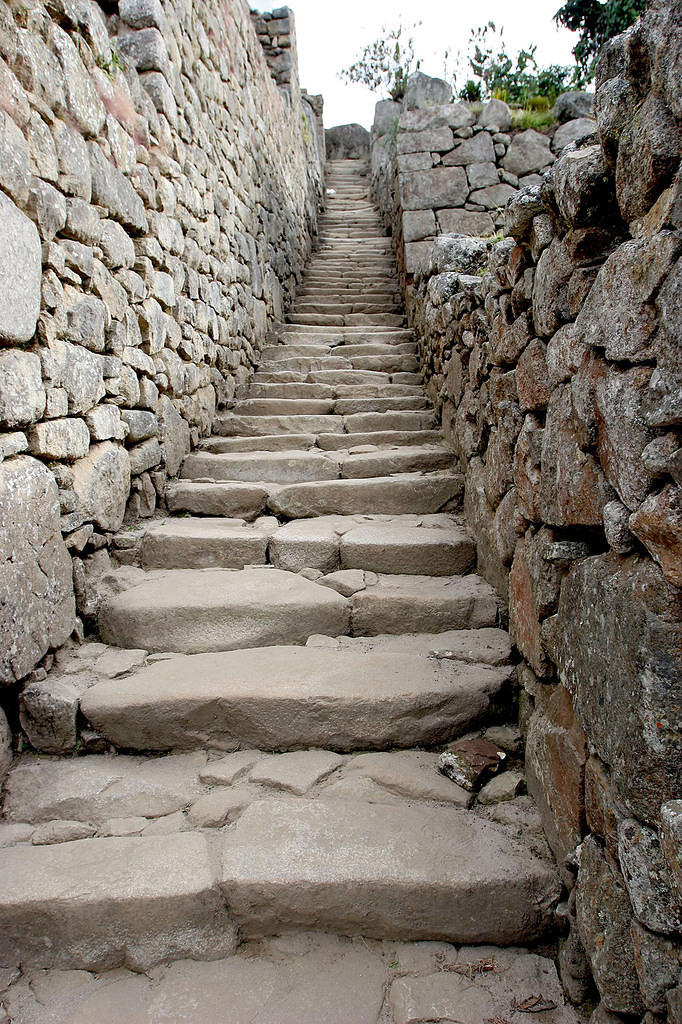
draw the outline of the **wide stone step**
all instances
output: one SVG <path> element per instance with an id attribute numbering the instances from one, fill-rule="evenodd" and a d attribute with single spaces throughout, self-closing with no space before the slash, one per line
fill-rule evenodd
<path id="1" fill-rule="evenodd" d="M 442 443 L 443 439 L 439 430 L 406 431 L 388 430 L 386 431 L 360 432 L 353 432 L 345 434 L 321 434 L 317 436 L 317 444 L 320 449 L 329 450 L 350 449 L 355 447 L 372 445 L 377 447 L 414 446 Z"/>
<path id="2" fill-rule="evenodd" d="M 234 415 L 325 415 L 334 413 L 334 399 L 290 398 L 277 398 L 273 397 L 259 398 L 254 396 L 239 400 L 234 409 Z M 249 395 L 253 394 L 250 389 Z"/>
<path id="3" fill-rule="evenodd" d="M 249 437 L 212 437 L 202 440 L 198 446 L 198 450 L 216 453 L 233 452 L 260 451 L 306 450 L 316 446 L 316 434 L 294 434 L 280 434 Z"/>
<path id="4" fill-rule="evenodd" d="M 294 324 L 311 325 L 321 325 L 340 326 L 378 324 L 389 326 L 400 326 L 405 322 L 405 318 L 402 314 L 388 313 L 376 313 L 372 314 L 360 313 L 350 313 L 343 315 L 336 315 L 316 313 L 309 314 L 290 312 L 286 317 L 287 322 Z"/>
<path id="5" fill-rule="evenodd" d="M 312 516 L 335 514 L 374 514 L 434 513 L 460 506 L 463 489 L 462 475 L 454 472 L 441 472 L 433 475 L 405 474 L 394 477 L 326 481 L 296 484 L 280 488 L 270 496 L 269 507 L 274 513 L 291 518 L 306 518 Z"/>
<path id="6" fill-rule="evenodd" d="M 383 943 L 318 934 L 313 937 L 290 933 L 244 944 L 236 955 L 208 963 L 186 960 L 155 968 L 153 978 L 123 970 L 94 975 L 81 974 L 74 985 L 65 984 L 63 973 L 49 970 L 36 979 L 29 975 L 16 978 L 4 1000 L 10 1019 L 25 1024 L 46 1024 L 45 1009 L 49 1005 L 49 1024 L 72 1024 L 88 1020 L 101 1024 L 118 1024 L 123 1005 L 127 1020 L 147 1024 L 165 1019 L 169 1006 L 177 1022 L 293 1024 L 324 1020 L 324 1024 L 407 1024 L 433 1016 L 434 1004 L 443 1019 L 471 1022 L 503 1018 L 513 998 L 520 1004 L 534 1005 L 539 990 L 557 1009 L 542 1012 L 544 1024 L 578 1024 L 577 1014 L 566 1003 L 553 960 L 517 949 L 486 948 L 497 968 L 480 972 L 481 947 L 457 947 L 440 943 L 392 943 L 393 954 L 388 955 Z"/>
<path id="7" fill-rule="evenodd" d="M 314 633 L 342 634 L 348 632 L 350 608 L 346 600 L 330 588 L 317 585 L 302 577 L 272 568 L 255 567 L 241 570 L 216 569 L 151 572 L 138 584 L 104 599 L 99 612 L 99 631 L 104 642 L 123 648 L 140 648 L 155 652 L 201 653 L 280 644 L 302 644 Z"/>
<path id="8" fill-rule="evenodd" d="M 453 453 L 445 447 L 405 447 L 390 451 L 379 451 L 337 455 L 316 451 L 298 452 L 294 450 L 279 452 L 222 453 L 194 452 L 185 457 L 181 475 L 183 479 L 199 481 L 237 481 L 286 484 L 313 481 L 383 477 L 398 473 L 425 472 L 450 468 L 453 461 Z"/>
<path id="9" fill-rule="evenodd" d="M 238 519 L 214 518 L 185 518 L 177 517 L 155 521 L 146 527 L 140 549 L 140 565 L 146 569 L 192 569 L 219 568 L 240 569 L 247 565 L 266 564 L 269 541 L 278 529 L 277 520 L 272 517 L 265 517 L 250 524 Z"/>
<path id="10" fill-rule="evenodd" d="M 80 705 L 87 720 L 115 746 L 130 750 L 236 749 L 237 745 L 265 750 L 291 750 L 317 747 L 339 751 L 439 745 L 463 733 L 484 717 L 506 692 L 512 668 L 434 659 L 406 653 L 376 653 L 308 647 L 276 646 L 169 659 L 149 665 L 122 679 L 100 681 L 87 690 Z"/>
<path id="11" fill-rule="evenodd" d="M 319 400 L 352 399 L 373 399 L 381 401 L 396 398 L 424 398 L 424 389 L 418 386 L 400 385 L 357 385 L 339 385 L 335 386 L 295 381 L 291 383 L 277 384 L 261 384 L 253 383 L 248 386 L 248 400 L 277 398 L 288 399 L 315 399 Z"/>
<path id="12" fill-rule="evenodd" d="M 268 936 L 290 927 L 394 939 L 440 939 L 466 943 L 524 944 L 537 940 L 552 927 L 554 907 L 561 889 L 555 869 L 508 829 L 462 809 L 372 804 L 357 800 L 303 800 L 275 798 L 252 804 L 225 835 L 222 859 L 222 889 L 243 935 L 250 937 Z"/>
<path id="13" fill-rule="evenodd" d="M 293 434 L 310 433 L 344 432 L 344 418 L 340 416 L 326 415 L 272 416 L 240 416 L 230 413 L 217 416 L 212 429 L 215 434 L 226 436 L 245 435 L 250 436 L 295 433 Z"/>
<path id="14" fill-rule="evenodd" d="M 360 412 L 415 411 L 427 409 L 429 404 L 425 396 L 404 395 L 404 396 L 397 395 L 388 397 L 372 397 L 339 398 L 335 401 L 333 411 L 341 415 L 348 415 Z"/>
<path id="15" fill-rule="evenodd" d="M 406 515 L 394 517 L 322 516 L 311 519 L 294 520 L 284 525 L 271 536 L 268 550 L 271 562 L 279 568 L 297 572 L 307 567 L 330 573 L 339 569 L 356 568 L 374 572 L 444 576 L 451 576 L 469 572 L 475 563 L 475 546 L 469 533 L 450 516 L 437 514 L 429 516 Z"/>
<path id="16" fill-rule="evenodd" d="M 250 521 L 263 513 L 266 507 L 270 492 L 268 485 L 236 481 L 225 483 L 188 480 L 170 483 L 166 491 L 166 502 L 170 512 L 200 516 L 238 518 Z"/>
<path id="17" fill-rule="evenodd" d="M 89 839 L 46 846 L 22 845 L 0 850 L 0 905 L 3 923 L 0 932 L 0 962 L 3 966 L 98 970 L 124 966 L 141 972 L 161 962 L 181 958 L 211 959 L 229 955 L 236 947 L 236 929 L 218 889 L 205 837 L 197 832 L 169 836 Z"/>

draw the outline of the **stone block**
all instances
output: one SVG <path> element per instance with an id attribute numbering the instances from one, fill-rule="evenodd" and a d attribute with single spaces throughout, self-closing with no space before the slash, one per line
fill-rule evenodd
<path id="1" fill-rule="evenodd" d="M 73 414 L 83 413 L 92 409 L 105 394 L 105 389 L 103 376 L 104 360 L 102 356 L 92 352 L 82 346 L 73 344 L 64 340 L 56 339 L 40 351 L 43 368 L 43 376 L 52 386 L 65 388 L 68 398 L 68 411 Z"/>
<path id="2" fill-rule="evenodd" d="M 325 142 L 327 159 L 360 159 L 367 155 L 369 150 L 370 136 L 366 129 L 356 123 L 338 126 L 325 130 Z M 409 149 L 404 152 L 414 151 Z"/>
<path id="3" fill-rule="evenodd" d="M 46 680 L 32 682 L 22 691 L 19 702 L 19 715 L 21 726 L 34 750 L 46 754 L 63 754 L 74 751 L 78 737 L 77 720 L 80 703 L 80 697 L 90 680 L 88 676 L 78 675 L 61 675 L 55 672 L 49 675 Z"/>
<path id="4" fill-rule="evenodd" d="M 540 810 L 545 832 L 557 861 L 561 865 L 580 843 L 585 832 L 584 797 L 584 775 L 587 756 L 587 738 L 573 710 L 571 698 L 565 687 L 559 685 L 546 700 L 536 702 L 536 708 L 531 717 L 526 742 L 526 758 L 525 767 L 529 790 Z"/>
<path id="5" fill-rule="evenodd" d="M 485 128 L 495 132 L 506 132 L 511 127 L 512 121 L 512 113 L 507 104 L 500 100 L 493 98 L 487 102 L 478 118 L 479 123 Z"/>
<path id="6" fill-rule="evenodd" d="M 375 107 L 374 119 L 372 127 L 372 134 L 374 138 L 379 138 L 391 131 L 401 115 L 402 111 L 402 104 L 393 100 L 380 100 Z"/>
<path id="7" fill-rule="evenodd" d="M 479 189 L 498 184 L 499 178 L 496 165 L 493 161 L 487 162 L 480 162 L 472 163 L 467 166 L 467 175 L 469 183 L 471 189 Z"/>
<path id="8" fill-rule="evenodd" d="M 403 173 L 400 177 L 400 187 L 403 209 L 408 210 L 422 210 L 432 208 L 462 206 L 467 199 L 469 192 L 465 169 L 458 167 L 437 167 L 430 170 Z"/>
<path id="9" fill-rule="evenodd" d="M 642 996 L 646 1008 L 653 1013 L 661 1015 L 666 1014 L 666 993 L 676 985 L 680 977 L 680 950 L 678 945 L 648 931 L 642 925 L 635 921 L 632 926 L 632 936 L 634 948 L 635 964 Z"/>
<path id="10" fill-rule="evenodd" d="M 82 457 L 87 453 L 90 443 L 90 434 L 86 424 L 82 419 L 68 417 L 36 423 L 29 432 L 29 447 L 32 453 L 43 458 L 68 461 L 73 461 Z"/>
<path id="11" fill-rule="evenodd" d="M 46 394 L 42 380 L 40 358 L 33 353 L 16 350 L 0 351 L 0 427 L 7 429 L 28 424 L 37 420 L 43 415 L 46 405 Z"/>
<path id="12" fill-rule="evenodd" d="M 478 237 L 489 237 L 495 234 L 495 225 L 490 214 L 482 212 L 468 211 L 461 209 L 440 209 L 437 214 L 440 231 L 447 234 L 463 234 Z"/>
<path id="13" fill-rule="evenodd" d="M 504 169 L 519 177 L 545 169 L 553 162 L 554 157 L 551 151 L 549 138 L 532 129 L 528 129 L 515 136 L 502 162 Z"/>
<path id="14" fill-rule="evenodd" d="M 0 709 L 0 787 L 3 784 L 12 762 L 13 757 L 12 740 L 12 733 L 4 711 Z"/>
<path id="15" fill-rule="evenodd" d="M 554 526 L 568 526 L 577 525 L 592 526 L 601 524 L 603 506 L 615 497 L 596 458 L 582 448 L 583 432 L 575 413 L 570 386 L 561 384 L 550 396 L 542 445 L 540 509 L 544 520 Z"/>
<path id="16" fill-rule="evenodd" d="M 658 563 L 669 582 L 677 587 L 682 587 L 682 487 L 675 483 L 671 483 L 658 493 L 650 495 L 629 519 L 628 524 L 630 530 L 645 546 L 654 559 Z"/>
<path id="17" fill-rule="evenodd" d="M 118 407 L 114 405 L 104 404 L 96 407 L 86 414 L 85 420 L 93 441 L 101 441 L 113 439 L 118 440 L 123 440 L 125 436 L 125 431 L 121 421 L 121 414 Z"/>
<path id="18" fill-rule="evenodd" d="M 41 463 L 27 456 L 20 456 L 0 464 L 0 550 L 3 563 L 0 599 L 0 682 L 7 683 L 21 679 L 33 669 L 47 651 L 64 643 L 75 625 L 75 605 L 72 581 L 71 561 L 60 532 L 58 490 L 53 476 Z"/>
<path id="19" fill-rule="evenodd" d="M 21 343 L 31 339 L 35 331 L 40 310 L 42 265 L 41 244 L 37 229 L 30 219 L 18 209 L 9 197 L 0 191 L 0 218 L 4 228 L 0 236 L 0 343 Z"/>
<path id="20" fill-rule="evenodd" d="M 4 110 L 0 112 L 0 187 L 11 196 L 13 200 L 22 206 L 26 204 L 29 196 L 29 187 L 31 180 L 28 146 L 21 130 L 8 114 Z"/>
<path id="21" fill-rule="evenodd" d="M 570 227 L 578 227 L 601 221 L 610 216 L 613 187 L 613 183 L 605 163 L 601 147 L 597 144 L 577 149 L 572 147 L 561 155 L 554 166 L 554 191 L 557 205 L 562 216 Z"/>
<path id="22" fill-rule="evenodd" d="M 670 182 L 678 166 L 681 140 L 680 130 L 669 108 L 661 97 L 652 91 L 637 110 L 637 116 L 630 119 L 624 127 L 620 136 L 616 166 L 616 188 L 620 210 L 623 217 L 628 222 L 645 214 L 661 192 Z"/>
<path id="23" fill-rule="evenodd" d="M 521 411 L 541 411 L 546 408 L 550 397 L 550 393 L 546 355 L 546 347 L 543 342 L 538 339 L 533 339 L 525 349 L 519 358 L 516 371 L 516 380 Z"/>
<path id="24" fill-rule="evenodd" d="M 578 118 L 589 118 L 593 112 L 595 98 L 593 94 L 575 90 L 562 93 L 557 97 L 553 109 L 554 118 L 562 124 Z"/>
<path id="25" fill-rule="evenodd" d="M 92 186 L 92 197 L 94 201 L 107 209 L 112 217 L 122 223 L 125 227 L 140 231 L 146 229 L 147 223 L 144 204 L 131 183 L 104 155 L 96 143 L 90 143 L 88 147 Z"/>
<path id="26" fill-rule="evenodd" d="M 122 524 L 127 500 L 130 488 L 130 461 L 126 450 L 108 440 L 91 447 L 87 456 L 77 461 L 73 467 L 73 489 L 79 498 L 79 510 L 85 520 L 92 521 L 103 530 L 112 531 L 118 530 Z"/>
<path id="27" fill-rule="evenodd" d="M 579 143 L 596 134 L 597 126 L 594 120 L 586 118 L 578 118 L 561 125 L 554 134 L 551 141 L 551 148 L 554 154 L 558 156 L 564 149 L 572 143 Z"/>
<path id="28" fill-rule="evenodd" d="M 596 368 L 594 401 L 597 427 L 597 452 L 601 465 L 608 480 L 628 508 L 635 510 L 645 498 L 651 486 L 651 479 L 642 462 L 642 452 L 655 435 L 645 422 L 651 369 L 639 366 L 624 371 L 600 361 Z"/>
<path id="29" fill-rule="evenodd" d="M 403 228 L 403 236 L 405 242 L 419 241 L 433 236 L 437 233 L 435 213 L 431 210 L 421 210 L 419 211 L 405 211 L 402 222 Z"/>
<path id="30" fill-rule="evenodd" d="M 604 1005 L 614 1013 L 641 1015 L 644 1010 L 634 963 L 634 950 L 631 933 L 632 912 L 627 892 L 620 876 L 610 865 L 595 839 L 591 836 L 583 843 L 576 892 L 576 914 L 580 938 L 591 963 L 593 976 Z"/>
<path id="31" fill-rule="evenodd" d="M 669 870 L 661 850 L 657 832 L 632 819 L 625 819 L 618 824 L 618 855 L 621 868 L 636 918 L 651 931 L 668 935 L 678 935 L 682 930 L 682 891 L 678 888 L 675 877 Z"/>
<path id="32" fill-rule="evenodd" d="M 465 166 L 473 164 L 486 163 L 495 164 L 495 153 L 491 135 L 486 131 L 482 131 L 473 136 L 458 143 L 453 150 L 443 158 L 443 165 L 448 166 Z M 494 175 L 497 181 L 497 174 Z"/>
<path id="33" fill-rule="evenodd" d="M 616 807 L 611 777 L 607 767 L 596 756 L 591 756 L 586 762 L 584 775 L 585 817 L 588 829 L 600 839 L 610 857 L 616 862 L 618 855 L 618 825 L 622 815 Z"/>
<path id="34" fill-rule="evenodd" d="M 451 149 L 453 145 L 453 135 L 451 129 L 446 126 L 422 131 L 398 132 L 397 147 L 398 154 L 405 154 L 427 152 L 445 152 Z"/>
<path id="35" fill-rule="evenodd" d="M 502 183 L 473 191 L 469 197 L 469 201 L 491 210 L 504 207 L 509 199 L 516 194 L 516 189 L 507 184 Z"/>
<path id="36" fill-rule="evenodd" d="M 409 76 L 404 99 L 404 105 L 406 110 L 422 109 L 450 103 L 452 98 L 452 88 L 450 84 L 442 79 L 430 77 L 421 72 L 417 71 Z"/>
<path id="37" fill-rule="evenodd" d="M 161 32 L 155 27 L 147 27 L 135 31 L 122 33 L 117 37 L 121 55 L 124 60 L 136 68 L 137 72 L 152 71 L 157 71 L 168 74 L 170 70 L 168 51 Z"/>
<path id="38" fill-rule="evenodd" d="M 615 790 L 626 808 L 644 822 L 657 825 L 661 803 L 677 796 L 682 749 L 679 697 L 673 681 L 682 678 L 682 601 L 679 590 L 669 585 L 654 562 L 634 556 L 626 560 L 608 553 L 576 561 L 563 581 L 559 604 L 556 654 L 560 677 L 573 696 L 576 711 L 600 759 L 611 767 Z"/>
<path id="39" fill-rule="evenodd" d="M 52 45 L 61 65 L 68 111 L 79 129 L 86 137 L 98 135 L 104 125 L 106 117 L 106 110 L 95 86 L 93 78 L 85 66 L 71 37 L 54 22 L 51 27 L 52 33 Z"/>

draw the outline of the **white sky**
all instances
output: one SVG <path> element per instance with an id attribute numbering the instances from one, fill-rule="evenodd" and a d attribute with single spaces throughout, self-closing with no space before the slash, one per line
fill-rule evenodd
<path id="1" fill-rule="evenodd" d="M 389 0 L 345 0 L 340 4 L 322 0 L 288 0 L 295 14 L 301 85 L 311 93 L 322 93 L 325 103 L 325 126 L 357 122 L 369 128 L 373 120 L 374 104 L 382 97 L 358 85 L 347 84 L 338 77 L 338 71 L 350 65 L 366 44 L 379 37 L 383 25 L 390 29 L 402 24 L 407 27 L 422 22 L 413 32 L 417 56 L 421 56 L 423 73 L 443 77 L 443 51 L 450 50 L 452 63 L 458 50 L 465 59 L 470 30 L 491 20 L 504 28 L 504 37 L 509 52 L 515 56 L 519 49 L 536 42 L 538 65 L 573 64 L 571 50 L 577 39 L 577 35 L 556 27 L 552 17 L 563 0 L 522 0 L 513 4 L 506 0 L 481 0 L 466 4 L 459 0 L 403 0 L 396 3 Z M 259 10 L 273 10 L 277 1 L 252 5 Z M 462 85 L 466 75 L 460 76 Z"/>

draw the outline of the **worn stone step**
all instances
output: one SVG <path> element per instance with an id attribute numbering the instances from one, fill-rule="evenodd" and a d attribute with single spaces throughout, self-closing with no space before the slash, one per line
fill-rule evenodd
<path id="1" fill-rule="evenodd" d="M 302 800 L 275 798 L 251 804 L 223 840 L 222 889 L 243 935 L 251 937 L 266 936 L 290 927 L 394 939 L 438 939 L 470 943 L 524 944 L 538 940 L 553 926 L 553 911 L 561 891 L 555 867 L 539 857 L 512 830 L 459 809 L 371 804 L 357 800 Z"/>
<path id="2" fill-rule="evenodd" d="M 344 418 L 340 416 L 328 415 L 261 416 L 240 416 L 229 413 L 217 416 L 213 426 L 213 433 L 224 436 L 247 435 L 253 436 L 292 433 L 296 434 L 307 433 L 344 433 Z"/>
<path id="3" fill-rule="evenodd" d="M 375 396 L 348 398 L 338 398 L 334 403 L 333 412 L 342 415 L 349 415 L 360 412 L 417 411 L 429 408 L 429 403 L 425 396 L 407 395 L 394 395 L 396 396 L 382 397 Z"/>
<path id="4" fill-rule="evenodd" d="M 434 513 L 460 505 L 463 489 L 463 477 L 457 472 L 440 472 L 432 475 L 408 474 L 392 477 L 349 480 L 337 480 L 295 484 L 278 489 L 269 499 L 269 507 L 274 513 L 291 518 L 304 518 L 320 515 L 369 513 L 397 514 L 410 513 Z"/>
<path id="5" fill-rule="evenodd" d="M 341 326 L 379 324 L 390 326 L 400 326 L 405 322 L 405 318 L 402 314 L 386 313 L 367 314 L 363 313 L 350 313 L 343 315 L 319 314 L 307 314 L 291 312 L 287 314 L 286 321 L 292 324 Z"/>
<path id="6" fill-rule="evenodd" d="M 271 568 L 254 567 L 241 570 L 216 569 L 151 572 L 139 583 L 119 593 L 108 596 L 102 603 L 99 614 L 99 631 L 104 642 L 123 648 L 140 648 L 155 652 L 173 651 L 195 653 L 281 644 L 303 644 L 312 633 L 340 634 L 348 632 L 350 610 L 347 601 L 334 591 L 296 575 Z"/>
<path id="7" fill-rule="evenodd" d="M 184 461 L 181 475 L 186 480 L 198 480 L 208 478 L 225 481 L 253 481 L 265 483 L 296 483 L 304 481 L 331 480 L 337 479 L 340 474 L 340 466 L 338 458 L 318 452 L 283 451 L 271 453 L 257 452 L 216 454 L 203 452 L 189 454 Z"/>
<path id="8" fill-rule="evenodd" d="M 202 440 L 198 446 L 198 450 L 219 453 L 225 452 L 254 451 L 308 450 L 316 445 L 316 434 L 294 434 L 281 434 L 250 437 L 212 437 Z"/>
<path id="9" fill-rule="evenodd" d="M 154 521 L 145 528 L 140 550 L 140 565 L 146 569 L 164 569 L 187 568 L 191 569 L 220 568 L 240 569 L 247 565 L 266 564 L 269 542 L 278 529 L 278 522 L 272 517 L 264 517 L 248 525 L 244 520 L 221 518 L 181 518 L 177 517 Z"/>
<path id="10" fill-rule="evenodd" d="M 394 430 L 430 430 L 436 428 L 438 421 L 435 412 L 430 409 L 422 411 L 398 411 L 362 413 L 351 414 L 344 417 L 344 422 L 347 433 L 353 433 Z"/>
<path id="11" fill-rule="evenodd" d="M 278 398 L 274 397 L 258 398 L 254 396 L 241 399 L 234 408 L 234 414 L 255 416 L 264 415 L 326 415 L 334 412 L 334 398 L 329 399 L 295 398 Z"/>
<path id="12" fill-rule="evenodd" d="M 396 633 L 425 633 L 461 629 L 472 629 L 496 626 L 498 616 L 498 604 L 494 589 L 477 575 L 434 577 L 421 575 L 379 575 L 378 583 L 352 595 L 351 633 L 355 636 Z"/>
<path id="13" fill-rule="evenodd" d="M 166 502 L 170 512 L 200 516 L 240 518 L 250 522 L 265 511 L 269 495 L 268 485 L 236 481 L 227 483 L 189 480 L 169 483 L 166 492 Z"/>
<path id="14" fill-rule="evenodd" d="M 162 1020 L 171 1006 L 175 1022 L 221 1024 L 306 1024 L 313 1021 L 333 1024 L 411 1024 L 434 1015 L 471 1024 L 503 1018 L 512 1002 L 531 1005 L 540 992 L 557 1007 L 542 1013 L 544 1024 L 579 1024 L 575 1010 L 567 1005 L 553 960 L 524 950 L 456 946 L 443 943 L 382 942 L 319 934 L 288 933 L 244 944 L 236 955 L 206 963 L 185 960 L 155 968 L 153 978 L 123 970 L 78 976 L 77 984 L 68 985 L 60 971 L 23 974 L 13 982 L 4 999 L 10 1019 L 25 1024 L 48 1024 L 44 1010 L 49 1006 L 49 1024 L 74 1024 L 92 1020 L 96 1024 L 118 1024 L 124 1006 L 127 1020 L 147 1024 Z M 496 969 L 480 971 L 481 961 L 493 959 Z"/>
<path id="15" fill-rule="evenodd" d="M 393 517 L 327 516 L 290 521 L 269 538 L 269 558 L 276 567 L 295 572 L 307 567 L 330 573 L 342 568 L 356 568 L 379 573 L 391 573 L 448 576 L 469 572 L 475 563 L 475 546 L 469 533 L 449 515 L 420 516 L 406 515 Z"/>
<path id="16" fill-rule="evenodd" d="M 286 645 L 167 659 L 147 666 L 122 679 L 100 681 L 85 692 L 80 706 L 87 720 L 115 746 L 129 750 L 236 749 L 236 745 L 267 750 L 290 750 L 316 747 L 339 751 L 439 745 L 461 734 L 485 716 L 506 691 L 512 669 L 437 659 L 402 653 L 375 653 Z"/>
<path id="17" fill-rule="evenodd" d="M 320 449 L 329 450 L 350 449 L 354 447 L 372 445 L 377 447 L 414 446 L 442 443 L 443 439 L 439 430 L 406 431 L 388 430 L 387 431 L 355 432 L 344 434 L 321 434 L 317 436 L 317 444 Z"/>
<path id="18" fill-rule="evenodd" d="M 89 839 L 46 846 L 22 845 L 0 850 L 0 903 L 3 925 L 0 931 L 0 964 L 7 966 L 92 970 L 99 971 L 122 966 L 141 972 L 159 963 L 180 958 L 211 959 L 229 955 L 236 947 L 236 929 L 218 889 L 205 837 L 195 832 L 169 836 Z"/>
<path id="19" fill-rule="evenodd" d="M 424 391 L 420 386 L 398 385 L 363 385 L 359 384 L 334 386 L 295 381 L 291 383 L 277 384 L 263 384 L 253 383 L 248 386 L 248 400 L 255 399 L 281 398 L 285 399 L 356 400 L 374 399 L 380 401 L 398 398 L 424 399 Z"/>

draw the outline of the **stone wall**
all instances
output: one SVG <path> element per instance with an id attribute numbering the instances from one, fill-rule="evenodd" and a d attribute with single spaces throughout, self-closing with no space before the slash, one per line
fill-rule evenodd
<path id="1" fill-rule="evenodd" d="M 682 1020 L 682 519 L 682 106 L 679 86 L 682 67 L 682 4 L 655 1 L 640 23 L 607 45 L 598 62 L 596 102 L 597 133 L 565 148 L 541 182 L 516 192 L 504 210 L 505 239 L 498 242 L 449 234 L 439 238 L 405 271 L 409 320 L 417 330 L 423 372 L 466 477 L 465 507 L 478 544 L 479 568 L 508 604 L 510 629 L 519 653 L 520 717 L 526 738 L 527 780 L 567 886 L 560 963 L 565 988 L 574 1000 L 601 999 L 596 1021 L 647 1016 L 646 1021 Z M 400 254 L 408 220 L 404 185 L 391 185 L 391 163 L 374 143 L 374 180 L 395 225 Z M 457 108 L 418 112 L 439 122 L 417 130 L 448 133 Z M 420 195 L 419 170 L 414 170 L 409 195 Z M 423 203 L 418 217 L 433 223 L 432 205 Z M 399 151 L 406 114 L 401 114 L 397 137 Z"/>
<path id="2" fill-rule="evenodd" d="M 124 523 L 153 514 L 188 448 L 209 432 L 216 408 L 231 401 L 237 386 L 249 377 L 269 324 L 290 303 L 314 237 L 323 193 L 324 142 L 319 99 L 303 97 L 298 88 L 292 14 L 286 7 L 255 22 L 267 25 L 265 53 L 244 0 L 214 4 L 205 0 L 127 0 L 99 5 L 92 0 L 0 0 L 0 593 L 0 684 L 24 679 L 47 654 L 97 612 L 97 578 L 108 566 L 111 540 Z"/>

